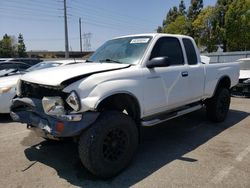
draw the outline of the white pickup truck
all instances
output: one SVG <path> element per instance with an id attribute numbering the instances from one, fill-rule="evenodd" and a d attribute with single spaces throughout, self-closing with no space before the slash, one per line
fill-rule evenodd
<path id="1" fill-rule="evenodd" d="M 110 177 L 115 175 L 125 168 L 131 160 L 137 148 L 140 126 L 151 126 L 190 112 L 206 107 L 208 116 L 212 121 L 221 122 L 226 118 L 230 104 L 230 88 L 238 84 L 239 72 L 239 67 L 238 63 L 206 64 L 201 62 L 199 52 L 193 39 L 187 36 L 162 34 L 142 34 L 121 37 L 110 40 L 103 45 L 83 64 L 72 65 L 44 70 L 26 74 L 21 78 L 17 87 L 17 97 L 13 100 L 11 116 L 14 120 L 27 124 L 29 128 L 36 130 L 43 137 L 49 139 L 60 139 L 71 137 L 78 141 L 80 159 L 85 167 L 93 174 L 100 177 Z"/>

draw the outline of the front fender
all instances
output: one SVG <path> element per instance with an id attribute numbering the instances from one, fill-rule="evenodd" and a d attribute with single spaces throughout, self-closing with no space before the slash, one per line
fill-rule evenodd
<path id="1" fill-rule="evenodd" d="M 110 81 L 102 83 L 98 85 L 90 92 L 88 96 L 82 99 L 81 98 L 82 111 L 86 111 L 91 110 L 89 111 L 94 111 L 96 110 L 99 103 L 108 97 L 109 97 L 116 94 L 128 94 L 132 96 L 137 100 L 141 110 L 142 108 L 143 100 L 143 91 L 142 84 L 139 83 L 139 81 L 131 80 L 118 80 L 116 81 Z"/>

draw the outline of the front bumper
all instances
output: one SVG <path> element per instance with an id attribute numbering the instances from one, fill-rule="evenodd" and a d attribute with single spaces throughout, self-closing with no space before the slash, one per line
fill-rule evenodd
<path id="1" fill-rule="evenodd" d="M 232 96 L 241 97 L 250 97 L 250 84 L 248 83 L 240 83 L 238 84 L 234 87 L 231 89 L 231 92 Z"/>
<path id="2" fill-rule="evenodd" d="M 25 123 L 31 128 L 35 129 L 42 137 L 51 138 L 51 137 L 55 138 L 72 137 L 82 134 L 80 133 L 89 126 L 96 120 L 99 115 L 99 112 L 87 112 L 80 114 L 72 114 L 53 117 L 48 115 L 44 113 L 41 100 L 32 98 L 17 98 L 13 100 L 11 108 L 11 112 L 10 114 L 13 120 L 18 122 Z"/>

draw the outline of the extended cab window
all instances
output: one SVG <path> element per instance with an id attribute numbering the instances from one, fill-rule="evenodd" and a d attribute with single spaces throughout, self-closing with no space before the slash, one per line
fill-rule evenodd
<path id="1" fill-rule="evenodd" d="M 190 65 L 194 65 L 198 63 L 196 52 L 193 44 L 191 40 L 189 39 L 183 39 L 183 41 L 187 57 L 188 63 Z"/>
<path id="2" fill-rule="evenodd" d="M 182 65 L 184 64 L 184 60 L 182 51 L 180 43 L 178 39 L 177 38 L 169 37 L 163 37 L 159 39 L 158 39 L 152 51 L 150 59 L 157 57 L 168 57 L 170 60 L 171 65 Z"/>

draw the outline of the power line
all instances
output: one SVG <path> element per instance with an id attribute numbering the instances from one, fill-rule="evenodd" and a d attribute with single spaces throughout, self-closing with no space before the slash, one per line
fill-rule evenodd
<path id="1" fill-rule="evenodd" d="M 33 5 L 23 4 L 17 4 L 19 3 L 14 4 L 10 3 L 11 4 L 7 3 L 9 4 L 5 4 L 1 7 L 8 8 L 16 8 L 20 10 L 18 11 L 23 11 L 23 10 L 36 12 L 37 11 L 41 12 L 46 13 L 49 11 L 53 13 L 56 11 L 58 11 L 57 7 L 46 7 L 34 5 L 32 6 Z"/>
<path id="2" fill-rule="evenodd" d="M 138 28 L 143 30 L 144 29 L 146 28 L 143 25 L 139 24 L 131 24 L 130 22 L 126 21 L 122 21 L 115 19 L 104 21 L 103 20 L 105 17 L 94 15 L 90 17 L 88 14 L 80 14 L 79 12 L 75 11 L 76 14 L 75 14 L 71 12 L 72 16 L 79 17 L 85 17 L 85 19 L 96 23 L 100 23 L 102 24 L 109 25 L 117 27 L 124 27 L 128 28 L 126 27 L 134 28 L 138 29 Z"/>
<path id="3" fill-rule="evenodd" d="M 99 6 L 88 3 L 85 0 L 84 2 L 82 1 L 77 3 L 76 1 L 72 1 L 72 3 L 77 5 L 77 7 L 83 7 L 85 10 L 85 7 L 88 7 L 89 9 L 96 10 L 102 10 L 102 12 L 105 11 L 105 14 L 112 14 L 112 16 L 119 17 L 127 18 L 131 18 L 133 20 L 139 20 L 147 23 L 151 23 L 150 22 L 154 24 L 153 20 L 149 20 L 144 18 L 136 17 L 126 14 L 123 14 L 123 13 L 108 9 L 101 7 L 97 7 Z"/>
<path id="4" fill-rule="evenodd" d="M 22 19 L 22 21 L 32 22 L 36 22 L 37 24 L 37 21 L 44 22 L 58 22 L 58 20 L 54 19 L 45 19 L 40 16 L 40 18 L 29 17 L 31 16 L 29 15 L 9 15 L 3 14 L 3 11 L 0 11 L 0 15 L 3 17 L 5 17 L 5 19 L 18 20 Z M 59 17 L 58 19 L 60 19 Z"/>
<path id="5" fill-rule="evenodd" d="M 15 12 L 17 13 L 13 16 L 18 15 L 26 15 L 34 17 L 38 16 L 39 18 L 44 17 L 53 18 L 57 18 L 60 16 L 56 15 L 39 13 L 37 12 L 35 13 L 31 11 L 24 11 L 20 12 Z M 1 7 L 0 8 L 1 12 L 5 12 L 7 17 L 13 15 L 13 11 L 17 11 L 18 9 L 13 8 L 9 9 L 5 9 Z"/>
<path id="6" fill-rule="evenodd" d="M 30 7 L 28 6 L 32 6 L 32 8 L 37 7 L 41 8 L 42 7 L 47 9 L 45 10 L 57 8 L 59 6 L 59 2 L 56 2 L 50 1 L 48 5 L 48 1 L 47 3 L 39 2 L 34 2 L 34 0 L 30 0 L 28 1 L 26 0 L 26 2 L 22 4 L 20 4 L 20 1 L 18 0 L 19 1 L 15 0 L 9 0 L 4 3 L 6 4 L 15 5 L 24 5 Z"/>
<path id="7" fill-rule="evenodd" d="M 92 19 L 95 18 L 99 20 L 108 20 L 109 23 L 115 23 L 113 24 L 121 23 L 129 25 L 136 25 L 138 28 L 138 26 L 142 28 L 146 26 L 146 27 L 148 26 L 148 22 L 143 24 L 140 20 L 140 22 L 137 21 L 136 23 L 136 19 L 121 18 L 116 15 L 111 14 L 110 16 L 107 12 L 95 10 L 91 10 L 91 12 L 88 12 L 88 7 L 83 8 L 77 7 L 72 7 L 70 10 L 72 14 L 72 12 L 78 16 L 76 17 L 83 16 L 86 18 Z"/>

